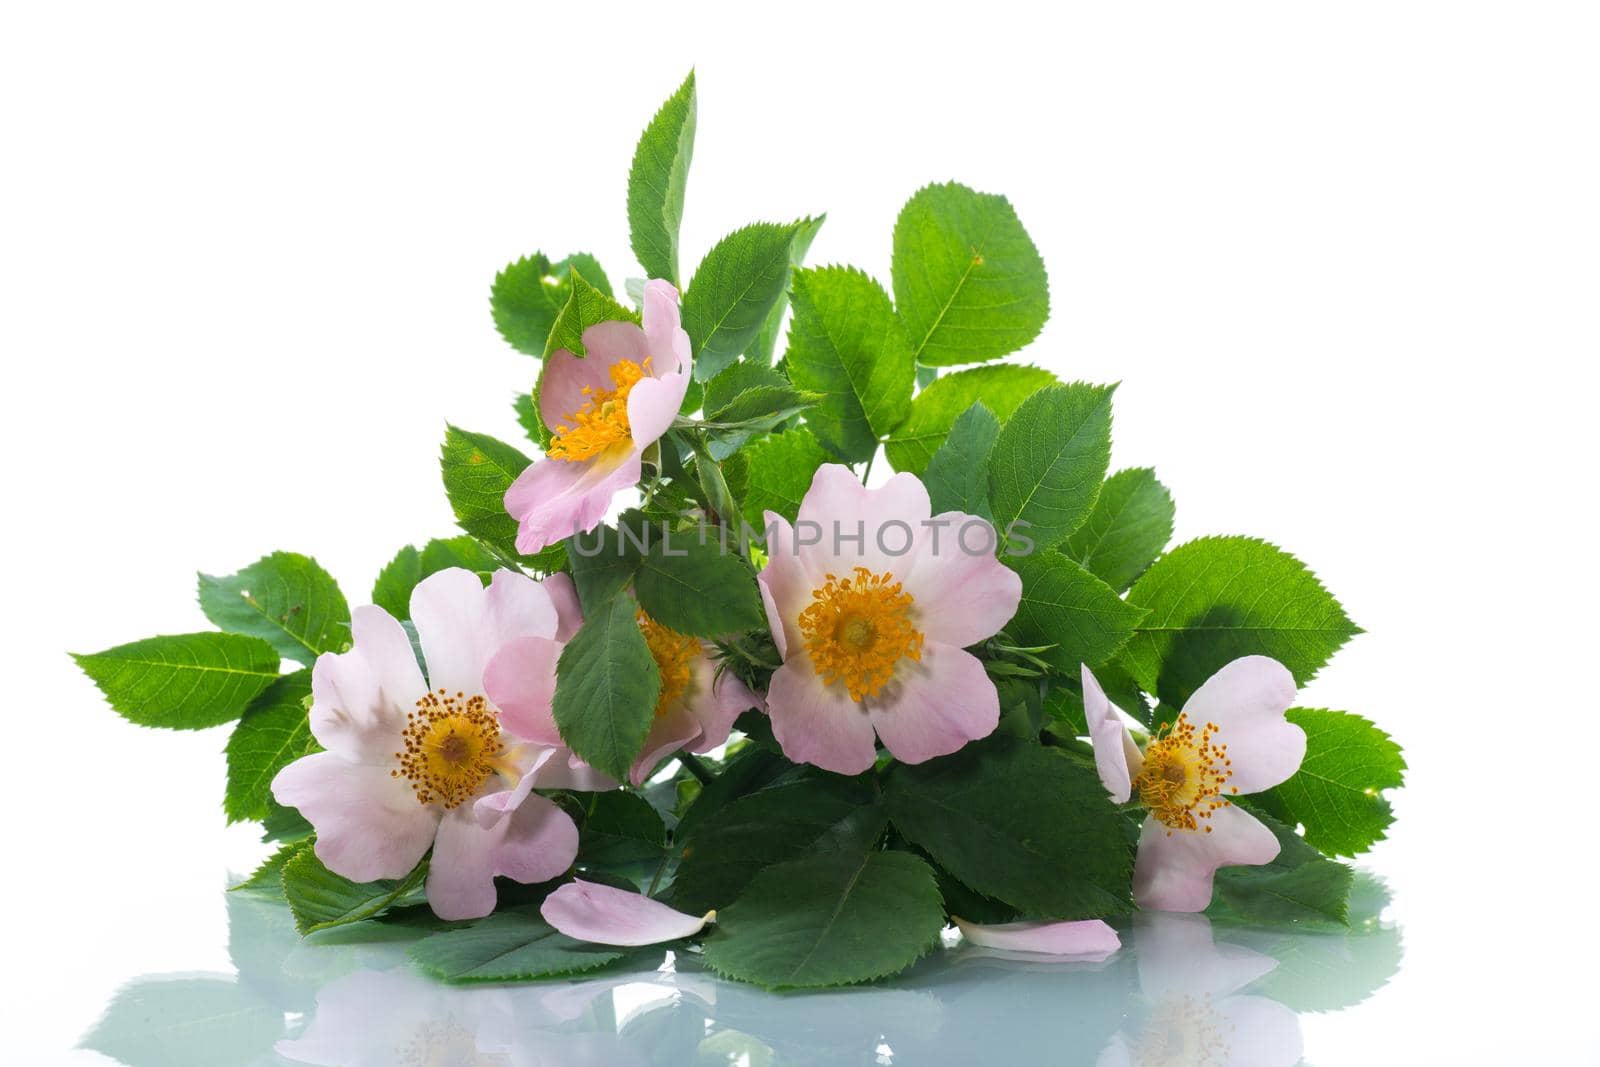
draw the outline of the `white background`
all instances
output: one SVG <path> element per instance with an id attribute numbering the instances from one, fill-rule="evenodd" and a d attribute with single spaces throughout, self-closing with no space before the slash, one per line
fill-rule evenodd
<path id="1" fill-rule="evenodd" d="M 1366 629 L 1302 698 L 1372 716 L 1405 743 L 1412 768 L 1394 833 L 1369 859 L 1393 883 L 1408 959 L 1391 987 L 1355 1010 L 1303 1021 L 1310 1062 L 1555 1061 L 1557 1049 L 1594 1053 L 1592 900 L 1600 768 L 1593 741 L 1595 372 L 1600 238 L 1596 23 L 1592 6 L 1528 3 L 1008 5 L 528 6 L 9 4 L 0 20 L 0 345 L 5 370 L 0 801 L 9 806 L 2 853 L 6 1045 L 36 1061 L 75 1042 L 119 982 L 140 972 L 227 968 L 221 886 L 261 852 L 248 829 L 222 827 L 223 731 L 181 735 L 138 729 L 113 715 L 64 654 L 205 626 L 192 598 L 195 569 L 224 574 L 277 547 L 315 554 L 358 600 L 398 545 L 451 532 L 435 462 L 446 421 L 516 440 L 509 399 L 535 369 L 494 334 L 485 297 L 494 271 L 523 252 L 595 252 L 618 284 L 630 273 L 623 182 L 637 132 L 693 64 L 700 77 L 699 127 L 684 232 L 686 270 L 718 236 L 745 222 L 829 211 L 811 261 L 853 262 L 885 280 L 897 208 L 921 183 L 952 178 L 1010 196 L 1051 270 L 1052 320 L 1025 356 L 1068 378 L 1118 381 L 1115 464 L 1155 466 L 1178 500 L 1179 536 L 1241 532 L 1276 540 L 1313 566 Z"/>

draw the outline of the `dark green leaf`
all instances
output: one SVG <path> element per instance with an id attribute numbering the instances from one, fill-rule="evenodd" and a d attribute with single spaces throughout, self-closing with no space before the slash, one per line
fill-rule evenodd
<path id="1" fill-rule="evenodd" d="M 1094 668 L 1110 659 L 1131 637 L 1144 612 L 1121 599 L 1110 587 L 1070 559 L 1050 551 L 1011 561 L 1023 580 L 1023 591 L 1018 610 L 1006 631 L 1023 647 L 1053 646 L 1038 654 L 1067 679 L 1077 680 L 1082 664 Z"/>
<path id="2" fill-rule="evenodd" d="M 1406 765 L 1398 745 L 1387 734 L 1362 716 L 1340 711 L 1296 708 L 1289 710 L 1286 717 L 1306 731 L 1307 753 L 1297 773 L 1269 793 L 1270 804 L 1289 821 L 1303 825 L 1305 840 L 1323 852 L 1336 855 L 1356 856 L 1384 837 L 1394 815 L 1382 790 L 1401 787 Z"/>
<path id="3" fill-rule="evenodd" d="M 1076 383 L 1042 389 L 1025 400 L 1005 425 L 992 452 L 990 468 L 991 497 L 997 524 L 1003 534 L 1015 524 L 1015 532 L 1008 540 L 1016 548 L 1024 535 L 1037 552 L 1057 545 L 1082 524 L 1095 501 L 1110 460 L 1111 401 L 1114 388 Z"/>
<path id="4" fill-rule="evenodd" d="M 896 302 L 909 334 L 917 362 L 929 365 L 952 365 L 1000 358 L 1022 347 L 1037 337 L 1049 314 L 1048 282 L 1043 261 L 1008 201 L 1002 196 L 979 193 L 956 182 L 922 188 L 903 208 L 895 225 L 892 270 Z"/>
<path id="5" fill-rule="evenodd" d="M 838 456 L 852 463 L 867 459 L 876 451 L 879 441 L 905 419 L 910 410 L 915 369 L 905 332 L 886 294 L 874 279 L 854 268 L 835 266 L 795 271 L 793 286 L 794 311 L 785 363 L 795 385 L 823 396 L 805 418 L 820 441 Z"/>
<path id="6" fill-rule="evenodd" d="M 1031 917 L 1073 919 L 1110 915 L 1127 911 L 1131 858 L 1123 822 L 1093 770 L 1038 745 L 1001 738 L 969 745 L 958 753 L 917 765 L 897 765 L 890 774 L 884 797 L 896 829 L 972 889 L 1012 905 Z"/>
<path id="7" fill-rule="evenodd" d="M 666 827 L 660 815 L 641 794 L 618 790 L 593 793 L 588 799 L 578 859 L 579 865 L 608 867 L 625 865 L 647 860 L 660 860 L 666 849 Z"/>
<path id="8" fill-rule="evenodd" d="M 227 783 L 223 807 L 229 822 L 265 819 L 271 800 L 270 783 L 277 773 L 294 760 L 322 749 L 311 735 L 308 719 L 308 699 L 311 693 L 310 670 L 302 670 L 278 679 L 253 702 L 234 729 L 227 746 Z"/>
<path id="9" fill-rule="evenodd" d="M 909 414 L 902 423 L 893 428 L 885 445 L 885 455 L 895 470 L 921 475 L 958 417 L 980 400 L 1003 425 L 1026 399 L 1041 389 L 1058 383 L 1056 377 L 1046 370 L 1029 366 L 1005 364 L 968 369 L 940 377 L 927 385 L 912 401 Z"/>
<path id="10" fill-rule="evenodd" d="M 1149 468 L 1133 468 L 1116 473 L 1106 480 L 1085 523 L 1062 546 L 1062 550 L 1121 594 L 1157 559 L 1172 535 L 1175 511 L 1171 496 Z"/>
<path id="11" fill-rule="evenodd" d="M 634 581 L 639 603 L 652 618 L 669 628 L 690 636 L 712 637 L 765 626 L 765 615 L 753 569 L 739 554 L 732 540 L 726 548 L 707 531 L 704 544 L 696 533 L 688 532 L 657 538 L 640 562 Z"/>
<path id="12" fill-rule="evenodd" d="M 866 981 L 900 971 L 936 945 L 945 916 L 932 869 L 920 859 L 906 852 L 835 851 L 817 854 L 770 867 L 758 874 L 735 903 L 720 912 L 715 934 L 705 944 L 705 960 L 720 974 L 773 988 L 796 988 L 841 985 Z"/>
<path id="13" fill-rule="evenodd" d="M 673 889 L 673 905 L 691 915 L 726 906 L 735 900 L 760 870 L 814 852 L 849 850 L 858 855 L 870 848 L 881 835 L 887 821 L 883 810 L 874 804 L 871 790 L 856 780 L 829 775 L 777 785 L 749 794 L 710 814 L 695 826 L 693 835 L 679 838 L 681 859 Z"/>
<path id="14" fill-rule="evenodd" d="M 251 636 L 206 632 L 144 639 L 93 654 L 73 654 L 77 665 L 94 681 L 117 713 L 139 725 L 177 729 L 201 729 L 237 719 L 261 692 L 280 676 L 281 655 L 268 642 Z"/>
<path id="15" fill-rule="evenodd" d="M 530 462 L 529 458 L 513 447 L 488 436 L 448 426 L 441 454 L 441 468 L 445 490 L 458 524 L 470 535 L 511 557 L 516 557 L 515 541 L 518 523 L 505 509 L 504 494 Z"/>
<path id="16" fill-rule="evenodd" d="M 594 970 L 627 954 L 625 949 L 581 942 L 559 933 L 535 915 L 515 911 L 491 915 L 468 928 L 442 931 L 422 939 L 407 954 L 418 967 L 435 978 L 456 983 L 525 981 L 576 974 Z"/>
<path id="17" fill-rule="evenodd" d="M 416 892 L 422 886 L 427 870 L 427 863 L 420 864 L 405 879 L 355 883 L 327 869 L 309 847 L 290 857 L 283 866 L 281 875 L 284 892 L 299 932 L 303 935 L 372 918 Z"/>
<path id="18" fill-rule="evenodd" d="M 646 275 L 679 284 L 679 235 L 684 206 L 687 175 L 692 158 L 696 121 L 696 95 L 694 74 L 692 70 L 678 90 L 665 102 L 644 131 L 635 151 L 628 179 L 628 213 L 631 246 Z"/>
<path id="19" fill-rule="evenodd" d="M 989 499 L 988 465 L 991 453 L 1000 431 L 1000 423 L 981 401 L 976 402 L 953 423 L 949 434 L 930 460 L 922 477 L 929 491 L 934 515 L 954 510 L 994 521 Z"/>
<path id="20" fill-rule="evenodd" d="M 659 671 L 635 619 L 636 607 L 631 598 L 618 596 L 590 616 L 560 654 L 553 705 L 554 718 L 563 739 L 578 756 L 616 780 L 626 780 L 632 761 L 639 754 L 654 719 L 654 710 L 661 684 Z"/>
<path id="21" fill-rule="evenodd" d="M 350 642 L 350 615 L 348 605 L 335 580 L 314 559 L 294 553 L 276 552 L 229 576 L 222 578 L 201 574 L 198 580 L 198 597 L 204 615 L 221 630 L 265 639 L 284 657 L 310 666 L 322 652 L 343 650 Z"/>
<path id="22" fill-rule="evenodd" d="M 1347 902 L 1352 882 L 1352 870 L 1347 866 L 1327 858 L 1278 821 L 1257 810 L 1251 812 L 1277 836 L 1282 850 L 1274 861 L 1266 865 L 1223 867 L 1215 873 L 1213 909 L 1219 907 L 1236 918 L 1255 923 L 1302 922 L 1345 925 L 1347 918 Z"/>
<path id="23" fill-rule="evenodd" d="M 747 748 L 730 757 L 720 771 L 695 797 L 688 807 L 682 810 L 675 832 L 677 840 L 686 840 L 699 824 L 730 802 L 768 784 L 793 768 L 792 764 L 769 750 L 758 748 Z"/>
<path id="24" fill-rule="evenodd" d="M 586 613 L 593 613 L 632 582 L 639 563 L 641 541 L 634 540 L 636 525 L 625 529 L 602 524 L 590 533 L 580 534 L 569 541 L 567 554 L 582 607 Z"/>
<path id="25" fill-rule="evenodd" d="M 812 221 L 808 219 L 786 225 L 756 223 L 733 232 L 713 246 L 699 265 L 683 298 L 683 327 L 690 337 L 694 353 L 694 378 L 703 382 L 715 377 L 751 345 L 789 282 L 790 250 L 796 233 Z"/>
<path id="26" fill-rule="evenodd" d="M 1218 668 L 1244 655 L 1261 654 L 1278 660 L 1289 669 L 1299 684 L 1304 685 L 1351 636 L 1360 632 L 1312 572 L 1293 556 L 1264 541 L 1243 537 L 1206 537 L 1181 545 L 1156 562 L 1130 589 L 1128 601 L 1150 610 L 1123 654 L 1123 660 L 1140 686 L 1177 708 Z"/>

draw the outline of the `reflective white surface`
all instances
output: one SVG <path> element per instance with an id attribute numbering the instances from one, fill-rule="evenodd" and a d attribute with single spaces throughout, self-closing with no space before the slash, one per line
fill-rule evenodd
<path id="1" fill-rule="evenodd" d="M 298 1063 L 335 1067 L 692 1064 L 768 1065 L 1033 1063 L 1120 1065 L 1295 1065 L 1316 1051 L 1306 1040 L 1305 1014 L 1348 1010 L 1380 992 L 1402 963 L 1402 931 L 1380 917 L 1388 898 L 1379 883 L 1365 879 L 1356 892 L 1352 928 L 1335 934 L 1229 927 L 1200 916 L 1145 914 L 1121 925 L 1124 949 L 1103 963 L 1066 963 L 950 943 L 898 978 L 865 988 L 778 994 L 718 979 L 690 953 L 647 953 L 586 978 L 515 985 L 448 986 L 419 975 L 404 957 L 415 931 L 374 922 L 300 941 L 282 904 L 241 894 L 228 894 L 230 973 L 151 974 L 134 977 L 120 989 L 82 1044 L 130 1067 L 214 1067 Z"/>

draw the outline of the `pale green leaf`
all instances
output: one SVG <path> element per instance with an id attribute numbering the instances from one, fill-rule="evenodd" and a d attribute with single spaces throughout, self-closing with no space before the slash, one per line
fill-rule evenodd
<path id="1" fill-rule="evenodd" d="M 102 691 L 115 711 L 138 725 L 179 729 L 201 729 L 237 719 L 261 692 L 280 676 L 281 655 L 267 642 L 258 638 L 235 634 L 208 632 L 144 639 L 93 654 L 74 654 L 74 660 Z"/>
<path id="2" fill-rule="evenodd" d="M 1086 521 L 1060 548 L 1120 593 L 1126 591 L 1160 554 L 1172 535 L 1175 511 L 1172 498 L 1150 468 L 1136 468 L 1117 472 L 1106 480 Z"/>
<path id="3" fill-rule="evenodd" d="M 335 580 L 313 559 L 296 553 L 276 552 L 225 578 L 199 574 L 197 595 L 204 615 L 221 630 L 263 638 L 283 655 L 310 667 L 321 653 L 342 650 L 350 643 L 350 610 Z"/>
<path id="4" fill-rule="evenodd" d="M 949 434 L 930 460 L 922 476 L 929 492 L 933 514 L 956 511 L 993 521 L 993 512 L 989 500 L 988 464 L 991 453 L 1000 431 L 1000 423 L 981 401 L 976 402 L 953 423 Z"/>
<path id="5" fill-rule="evenodd" d="M 778 340 L 781 335 L 784 314 L 788 306 L 787 285 L 773 306 L 756 337 L 746 351 L 745 359 L 766 366 L 772 362 Z M 790 265 L 792 270 L 801 266 L 810 247 L 827 216 L 822 215 L 815 218 L 803 220 L 798 227 L 790 247 Z"/>
<path id="6" fill-rule="evenodd" d="M 1094 502 L 1109 463 L 1111 431 L 1111 401 L 1114 388 L 1075 383 L 1039 390 L 1022 403 L 1002 430 L 990 457 L 991 498 L 997 527 L 1014 550 L 1042 551 L 1057 545 L 1082 524 Z"/>
<path id="7" fill-rule="evenodd" d="M 413 963 L 432 977 L 455 983 L 527 981 L 576 974 L 597 969 L 626 955 L 625 949 L 582 942 L 563 935 L 536 916 L 516 910 L 490 916 L 465 929 L 454 929 L 432 934 L 411 947 L 408 954 Z"/>
<path id="8" fill-rule="evenodd" d="M 790 272 L 790 249 L 796 233 L 812 221 L 808 219 L 785 225 L 758 222 L 733 232 L 714 245 L 699 264 L 683 298 L 682 323 L 691 340 L 694 354 L 694 377 L 703 383 L 717 376 L 752 344 L 787 285 Z"/>
<path id="9" fill-rule="evenodd" d="M 799 427 L 766 437 L 751 444 L 744 452 L 748 465 L 747 487 L 743 497 L 744 519 L 755 529 L 765 529 L 764 511 L 771 510 L 792 521 L 796 518 L 799 506 L 818 468 L 830 458 L 809 429 Z"/>
<path id="10" fill-rule="evenodd" d="M 227 782 L 223 807 L 229 822 L 265 819 L 271 802 L 270 784 L 278 772 L 296 759 L 322 749 L 310 733 L 308 717 L 311 672 L 308 668 L 279 678 L 252 703 L 233 730 L 226 748 Z"/>
<path id="11" fill-rule="evenodd" d="M 696 124 L 696 100 L 695 77 L 692 71 L 676 92 L 665 102 L 644 131 L 636 148 L 628 178 L 627 207 L 632 250 L 648 276 L 679 284 L 679 236 L 684 207 L 687 175 L 691 164 Z"/>
<path id="12" fill-rule="evenodd" d="M 895 469 L 921 475 L 958 417 L 980 400 L 1003 426 L 1025 399 L 1041 389 L 1058 383 L 1056 377 L 1048 371 L 1030 366 L 1005 364 L 968 369 L 940 377 L 928 384 L 913 400 L 907 418 L 892 430 L 885 445 L 885 455 Z"/>
<path id="13" fill-rule="evenodd" d="M 1262 799 L 1277 813 L 1303 826 L 1305 840 L 1326 854 L 1355 856 L 1383 838 L 1394 816 L 1383 790 L 1402 787 L 1406 765 L 1399 746 L 1371 721 L 1352 713 L 1320 709 L 1293 708 L 1286 717 L 1305 731 L 1307 738 L 1306 756 L 1297 772 Z"/>
<path id="14" fill-rule="evenodd" d="M 1122 600 L 1110 587 L 1070 559 L 1058 553 L 1045 552 L 1011 562 L 1023 579 L 1023 592 L 1016 615 L 1006 629 L 1024 647 L 1051 646 L 1039 654 L 1063 677 L 1075 681 L 1083 664 L 1094 668 L 1107 661 L 1130 640 L 1145 611 Z"/>
<path id="15" fill-rule="evenodd" d="M 403 879 L 355 883 L 327 869 L 309 847 L 289 857 L 282 868 L 281 877 L 285 896 L 294 917 L 296 928 L 302 935 L 373 918 L 417 892 L 423 884 L 428 864 L 422 863 Z"/>

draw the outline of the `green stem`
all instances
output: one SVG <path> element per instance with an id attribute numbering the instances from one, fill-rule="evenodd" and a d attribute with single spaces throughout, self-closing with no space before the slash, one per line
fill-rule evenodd
<path id="1" fill-rule="evenodd" d="M 687 752 L 680 751 L 677 755 L 680 764 L 699 780 L 702 785 L 710 784 L 715 777 L 708 767 L 697 757 Z"/>
<path id="2" fill-rule="evenodd" d="M 870 477 L 870 475 L 877 453 L 876 445 L 873 452 L 869 457 L 861 476 L 862 482 L 865 486 Z"/>

